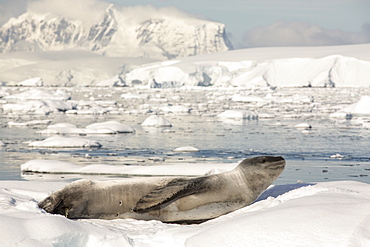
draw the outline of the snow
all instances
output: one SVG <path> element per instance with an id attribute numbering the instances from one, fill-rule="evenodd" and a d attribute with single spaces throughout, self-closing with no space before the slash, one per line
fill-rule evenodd
<path id="1" fill-rule="evenodd" d="M 243 246 L 247 244 L 253 246 L 333 246 L 337 247 L 346 246 L 368 246 L 370 242 L 370 215 L 368 209 L 370 205 L 370 185 L 364 183 L 347 181 L 337 182 L 326 182 L 315 184 L 295 184 L 276 186 L 271 186 L 261 197 L 258 201 L 251 205 L 216 219 L 197 225 L 188 225 L 166 224 L 156 221 L 122 220 L 71 220 L 59 215 L 49 215 L 37 207 L 37 202 L 41 200 L 51 192 L 63 187 L 65 182 L 31 181 L 0 181 L 0 219 L 2 223 L 0 227 L 2 245 L 7 246 L 21 245 L 26 246 L 172 246 Z"/>
<path id="2" fill-rule="evenodd" d="M 214 246 L 224 242 L 223 246 L 241 246 L 247 243 L 253 246 L 364 246 L 370 241 L 369 235 L 363 235 L 362 231 L 369 228 L 369 212 L 364 212 L 369 205 L 369 193 L 364 190 L 368 185 L 357 184 L 342 182 L 344 183 L 321 183 L 291 191 L 276 198 L 269 198 L 244 209 L 237 219 L 232 217 L 222 222 L 222 226 L 218 225 L 212 226 L 187 240 L 186 244 L 201 246 Z"/>

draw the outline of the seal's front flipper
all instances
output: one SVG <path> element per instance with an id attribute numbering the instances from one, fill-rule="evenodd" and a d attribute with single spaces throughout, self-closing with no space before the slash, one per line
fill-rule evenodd
<path id="1" fill-rule="evenodd" d="M 141 198 L 137 203 L 135 208 L 133 209 L 135 212 L 142 213 L 146 212 L 164 207 L 175 200 L 190 195 L 200 193 L 206 190 L 206 181 L 203 176 L 202 178 L 197 178 L 189 179 L 183 178 L 175 179 L 171 181 L 167 184 L 161 187 L 159 187 L 153 190 L 147 195 Z"/>

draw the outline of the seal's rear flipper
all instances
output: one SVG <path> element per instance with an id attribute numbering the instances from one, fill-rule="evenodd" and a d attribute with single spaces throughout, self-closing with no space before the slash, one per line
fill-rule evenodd
<path id="1" fill-rule="evenodd" d="M 153 190 L 147 195 L 143 197 L 137 202 L 136 207 L 132 210 L 135 212 L 142 213 L 158 209 L 167 205 L 175 200 L 179 199 L 179 198 L 198 193 L 203 193 L 206 189 L 206 181 L 203 176 L 202 178 L 198 178 L 188 179 L 183 178 L 175 179 L 163 186 L 157 188 Z"/>

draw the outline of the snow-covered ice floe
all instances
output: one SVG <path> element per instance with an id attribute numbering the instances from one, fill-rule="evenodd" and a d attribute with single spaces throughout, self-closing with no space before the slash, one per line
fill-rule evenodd
<path id="1" fill-rule="evenodd" d="M 183 147 L 179 147 L 173 150 L 175 152 L 198 152 L 199 150 L 198 148 L 191 146 L 181 146 Z"/>
<path id="2" fill-rule="evenodd" d="M 23 92 L 4 96 L 6 103 L 1 106 L 5 114 L 30 114 L 47 115 L 53 112 L 72 110 L 74 107 L 74 103 L 66 101 L 72 97 L 64 91 L 59 89 L 54 92 L 49 90 L 41 89 L 32 89 Z"/>
<path id="3" fill-rule="evenodd" d="M 21 101 L 28 100 L 67 100 L 71 98 L 71 96 L 63 90 L 59 89 L 54 92 L 48 90 L 42 89 L 30 89 L 32 90 L 25 91 L 21 93 L 5 96 L 4 98 L 8 100 L 17 100 Z"/>
<path id="4" fill-rule="evenodd" d="M 5 104 L 2 106 L 4 113 L 19 114 L 30 114 L 43 115 L 47 115 L 53 112 L 65 111 L 73 109 L 73 105 L 69 102 L 62 101 L 58 100 L 31 100 L 29 101 L 20 102 L 14 103 L 9 103 Z"/>
<path id="5" fill-rule="evenodd" d="M 258 119 L 258 115 L 254 113 L 249 111 L 233 110 L 227 110 L 217 115 L 217 117 L 221 118 L 236 119 L 246 119 L 253 120 Z"/>
<path id="6" fill-rule="evenodd" d="M 370 246 L 370 184 L 349 181 L 333 182 L 325 182 L 312 185 L 304 184 L 296 184 L 272 186 L 253 204 L 231 213 L 198 225 L 187 225 L 167 224 L 157 221 L 121 220 L 70 220 L 62 216 L 49 214 L 37 207 L 37 203 L 46 197 L 49 193 L 65 186 L 65 182 L 29 181 L 0 181 L 0 220 L 1 244 L 5 246 L 127 246 L 247 246 L 274 246 L 278 247 L 297 246 L 331 246 L 336 247 L 359 246 Z"/>
<path id="7" fill-rule="evenodd" d="M 17 127 L 34 126 L 47 125 L 51 123 L 51 120 L 31 120 L 33 121 L 21 122 L 14 122 L 12 121 L 8 122 L 8 126 L 11 127 Z"/>
<path id="8" fill-rule="evenodd" d="M 133 128 L 127 125 L 120 123 L 116 121 L 105 121 L 107 122 L 96 123 L 89 125 L 84 128 L 78 128 L 76 125 L 68 123 L 59 123 L 47 126 L 47 128 L 43 130 L 39 131 L 39 133 L 44 134 L 107 134 L 130 133 L 134 133 L 135 131 Z"/>
<path id="9" fill-rule="evenodd" d="M 115 133 L 132 133 L 136 131 L 131 127 L 127 125 L 120 123 L 116 121 L 106 121 L 108 122 L 96 123 L 86 126 L 86 129 L 91 130 L 97 130 L 106 129 L 110 130 Z"/>
<path id="10" fill-rule="evenodd" d="M 57 136 L 53 136 L 41 141 L 34 141 L 29 143 L 28 145 L 29 147 L 44 148 L 77 148 L 81 147 L 86 148 L 96 147 L 100 147 L 102 146 L 99 142 L 92 140 L 82 138 L 70 137 Z"/>
<path id="11" fill-rule="evenodd" d="M 31 160 L 21 165 L 22 172 L 45 173 L 49 173 L 56 174 L 60 173 L 65 174 L 99 174 L 122 175 L 134 175 L 157 176 L 170 176 L 179 175 L 190 176 L 203 175 L 215 169 L 223 170 L 226 171 L 234 169 L 239 163 L 216 163 L 202 164 L 202 165 L 193 163 L 167 164 L 151 166 L 145 165 L 146 166 L 132 165 L 116 165 L 98 164 L 81 166 L 66 162 L 51 160 Z"/>

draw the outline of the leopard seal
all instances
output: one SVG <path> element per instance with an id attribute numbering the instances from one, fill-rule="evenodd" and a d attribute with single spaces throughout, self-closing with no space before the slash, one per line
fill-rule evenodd
<path id="1" fill-rule="evenodd" d="M 258 156 L 243 160 L 237 167 L 230 171 L 222 173 L 191 178 L 187 177 L 152 177 L 102 181 L 82 180 L 76 181 L 53 193 L 39 203 L 39 207 L 52 214 L 60 214 L 72 219 L 84 218 L 107 219 L 130 218 L 142 220 L 159 220 L 163 222 L 182 223 L 199 223 L 228 213 L 246 206 L 254 202 L 259 196 L 266 189 L 279 177 L 285 166 L 285 158 L 274 156 Z"/>

